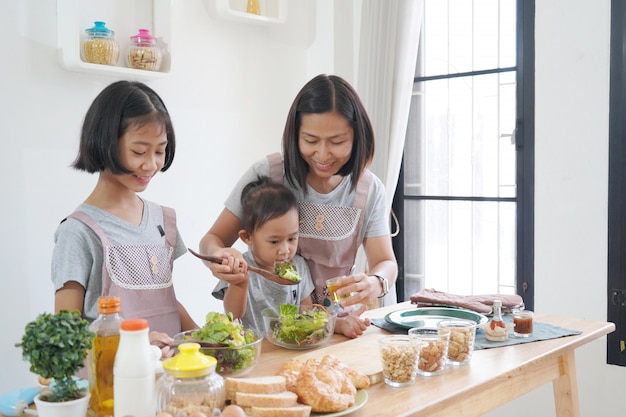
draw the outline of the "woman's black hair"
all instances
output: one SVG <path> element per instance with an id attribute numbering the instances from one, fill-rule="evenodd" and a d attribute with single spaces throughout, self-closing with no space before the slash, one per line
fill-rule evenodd
<path id="1" fill-rule="evenodd" d="M 258 179 L 247 184 L 242 191 L 241 200 L 243 211 L 243 215 L 241 221 L 243 230 L 250 234 L 260 227 L 268 221 L 279 217 L 294 209 L 298 210 L 298 204 L 296 199 L 292 192 L 282 184 L 271 181 L 269 177 L 259 175 Z"/>
<path id="2" fill-rule="evenodd" d="M 299 137 L 302 115 L 316 113 L 336 112 L 347 118 L 354 132 L 354 139 L 351 157 L 345 165 L 339 170 L 338 174 L 343 176 L 352 175 L 352 189 L 355 189 L 359 179 L 363 172 L 373 159 L 375 146 L 374 132 L 368 115 L 357 93 L 349 83 L 339 76 L 321 74 L 310 80 L 300 91 L 293 102 L 288 114 L 282 141 L 285 177 L 292 186 L 299 186 L 306 193 L 306 180 L 309 169 L 308 165 L 301 155 L 299 145 Z"/>
<path id="3" fill-rule="evenodd" d="M 165 171 L 171 166 L 175 152 L 175 135 L 170 116 L 164 103 L 157 93 L 145 84 L 139 82 L 125 81 L 119 81 L 109 85 L 94 99 L 85 116 L 82 128 L 78 154 L 72 165 L 73 168 L 91 173 L 99 172 L 109 169 L 114 175 L 127 174 L 132 172 L 121 163 L 119 153 L 119 140 L 127 131 L 155 123 L 162 125 L 167 134 L 167 144 L 165 152 L 165 161 L 161 171 Z"/>

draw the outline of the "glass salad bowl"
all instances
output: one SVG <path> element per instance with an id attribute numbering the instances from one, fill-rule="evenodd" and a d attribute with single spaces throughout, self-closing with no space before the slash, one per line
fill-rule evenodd
<path id="1" fill-rule="evenodd" d="M 207 322 L 201 329 L 182 332 L 174 336 L 174 341 L 201 341 L 200 353 L 213 357 L 217 360 L 216 371 L 223 376 L 243 376 L 254 368 L 260 358 L 263 338 L 261 334 L 253 329 L 246 329 L 238 319 L 233 319 L 231 314 L 211 313 L 207 314 Z"/>
<path id="2" fill-rule="evenodd" d="M 284 348 L 297 350 L 312 349 L 321 346 L 333 335 L 336 321 L 336 313 L 328 310 L 324 307 L 316 304 L 310 305 L 300 305 L 282 304 L 277 312 L 270 308 L 264 309 L 262 313 L 265 327 L 265 336 L 271 343 Z"/>

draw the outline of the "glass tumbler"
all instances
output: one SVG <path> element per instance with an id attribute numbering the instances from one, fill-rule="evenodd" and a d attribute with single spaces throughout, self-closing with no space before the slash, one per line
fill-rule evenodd
<path id="1" fill-rule="evenodd" d="M 408 336 L 416 343 L 417 349 L 417 373 L 424 376 L 431 376 L 441 374 L 444 370 L 446 365 L 450 331 L 445 328 L 423 327 L 409 329 Z"/>
<path id="2" fill-rule="evenodd" d="M 469 363 L 473 352 L 477 325 L 475 321 L 460 319 L 451 319 L 438 322 L 438 329 L 448 329 L 450 333 L 449 339 L 447 359 L 448 364 L 455 365 L 461 365 Z"/>
<path id="3" fill-rule="evenodd" d="M 531 336 L 533 331 L 533 312 L 529 310 L 513 310 L 514 328 L 514 336 L 519 337 L 525 338 Z"/>
<path id="4" fill-rule="evenodd" d="M 417 365 L 417 347 L 414 340 L 407 336 L 403 335 L 391 335 L 382 337 L 379 341 L 384 380 L 386 384 L 392 387 L 402 387 L 414 383 L 416 377 Z"/>

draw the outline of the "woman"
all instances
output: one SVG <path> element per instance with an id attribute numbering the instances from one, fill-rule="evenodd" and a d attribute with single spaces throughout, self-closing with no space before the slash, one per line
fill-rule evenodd
<path id="1" fill-rule="evenodd" d="M 370 320 L 358 318 L 369 303 L 385 295 L 395 282 L 397 275 L 397 266 L 389 232 L 388 215 L 385 205 L 385 191 L 382 182 L 367 169 L 374 155 L 374 135 L 370 120 L 355 90 L 344 80 L 337 76 L 319 75 L 308 82 L 296 96 L 288 115 L 282 141 L 283 155 L 274 154 L 256 163 L 244 174 L 226 201 L 225 208 L 200 243 L 200 250 L 204 253 L 224 257 L 223 264 L 207 264 L 215 276 L 231 283 L 241 282 L 246 277 L 247 265 L 240 252 L 231 247 L 237 239 L 241 225 L 242 209 L 239 199 L 243 187 L 258 176 L 270 176 L 274 181 L 283 182 L 295 195 L 299 203 L 301 221 L 299 248 L 300 255 L 306 259 L 316 287 L 312 297 L 314 302 L 329 304 L 325 282 L 327 278 L 340 277 L 338 295 L 352 294 L 340 303 L 350 313 L 337 320 L 336 331 L 352 338 L 362 334 Z M 368 273 L 352 273 L 357 251 L 361 244 L 364 248 L 368 264 Z"/>

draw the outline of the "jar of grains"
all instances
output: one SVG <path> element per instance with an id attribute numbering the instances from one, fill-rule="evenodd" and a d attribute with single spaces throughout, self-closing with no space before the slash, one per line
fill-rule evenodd
<path id="1" fill-rule="evenodd" d="M 127 65 L 132 68 L 153 71 L 157 71 L 160 69 L 162 60 L 162 54 L 160 49 L 157 45 L 157 38 L 151 35 L 148 29 L 139 29 L 139 33 L 130 37 L 130 44 L 127 55 Z"/>
<path id="2" fill-rule="evenodd" d="M 224 378 L 216 372 L 217 360 L 211 356 L 207 356 L 199 352 L 200 345 L 196 343 L 183 343 L 178 346 L 179 353 L 174 356 L 163 361 L 164 373 L 157 382 L 156 391 L 156 413 L 168 413 L 172 416 L 189 416 L 201 413 L 206 416 L 210 416 L 215 408 L 222 409 L 225 404 L 226 391 Z"/>
<path id="3" fill-rule="evenodd" d="M 119 47 L 114 36 L 115 32 L 106 27 L 105 22 L 100 21 L 96 21 L 93 28 L 85 29 L 86 36 L 83 42 L 83 49 L 85 60 L 90 63 L 98 64 L 115 65 L 119 57 Z"/>

